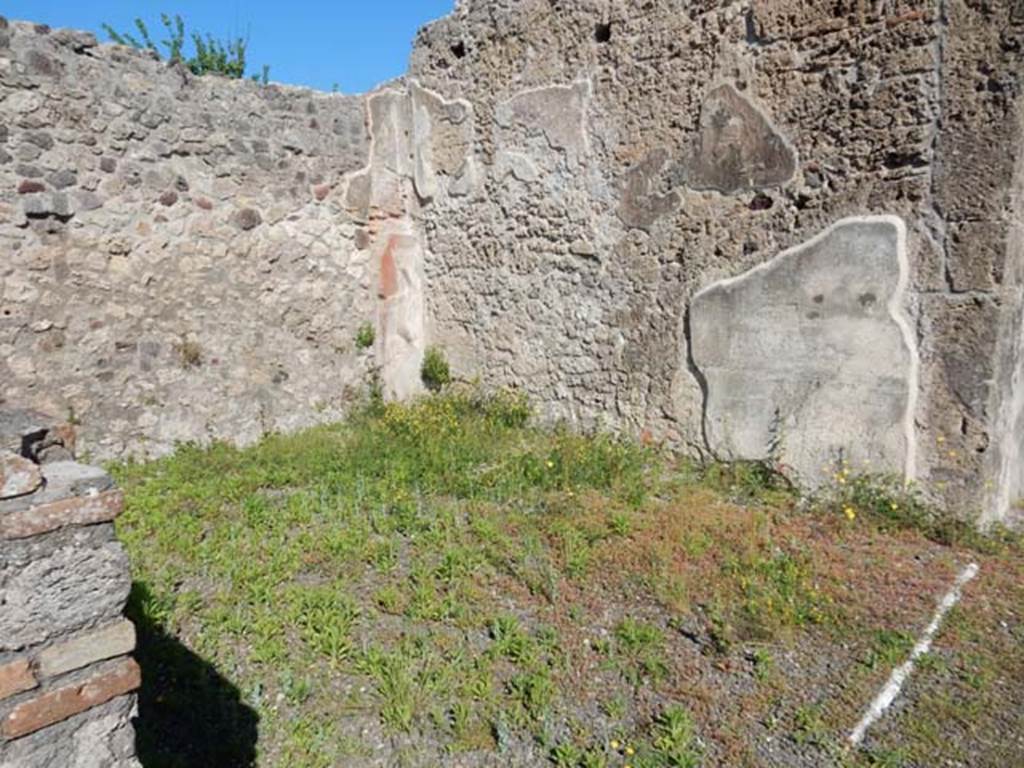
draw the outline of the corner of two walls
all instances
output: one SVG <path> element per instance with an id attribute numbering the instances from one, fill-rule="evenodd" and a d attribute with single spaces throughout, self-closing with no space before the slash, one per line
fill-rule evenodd
<path id="1" fill-rule="evenodd" d="M 428 342 L 426 272 L 428 243 L 421 214 L 425 208 L 449 206 L 473 192 L 473 109 L 466 101 L 447 101 L 413 81 L 401 81 L 366 95 L 370 145 L 368 166 L 348 180 L 344 203 L 352 216 L 365 227 L 360 232 L 376 271 L 377 301 L 376 363 L 384 396 L 389 399 L 404 399 L 423 391 L 420 370 Z"/>
<path id="2" fill-rule="evenodd" d="M 376 371 L 387 398 L 413 396 L 427 344 L 439 341 L 462 374 L 524 389 L 549 417 L 612 427 L 730 456 L 778 459 L 815 483 L 837 454 L 916 477 L 964 511 L 988 495 L 986 519 L 1004 518 L 1019 488 L 1019 313 L 1015 314 L 1006 194 L 1013 182 L 1002 146 L 1021 137 L 1005 128 L 1021 69 L 1010 54 L 1022 22 L 957 0 L 889 14 L 885 8 L 849 14 L 826 3 L 766 2 L 679 12 L 666 0 L 637 8 L 528 1 L 512 11 L 469 0 L 417 37 L 409 76 L 359 98 L 201 79 L 78 34 L 14 25 L 2 41 L 13 75 L 0 83 L 4 116 L 0 236 L 12 245 L 13 265 L 1 270 L 0 366 L 11 400 L 52 410 L 73 406 L 90 440 L 94 424 L 107 424 L 97 455 L 168 451 L 176 440 L 223 438 L 247 442 L 266 430 L 295 428 L 341 415 L 345 400 Z M 371 319 L 377 330 L 373 354 L 353 350 L 357 329 Z M 100 117 L 60 109 L 72 92 Z M 981 59 L 990 67 L 990 88 L 974 87 Z"/>

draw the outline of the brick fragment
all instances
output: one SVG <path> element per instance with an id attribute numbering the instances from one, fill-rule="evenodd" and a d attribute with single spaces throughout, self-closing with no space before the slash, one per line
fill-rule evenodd
<path id="1" fill-rule="evenodd" d="M 97 662 L 131 653 L 135 649 L 136 635 L 134 626 L 129 620 L 123 620 L 117 623 L 92 631 L 68 641 L 47 648 L 36 657 L 35 664 L 40 678 L 44 680 L 73 670 L 80 669 Z"/>
<path id="2" fill-rule="evenodd" d="M 20 539 L 34 536 L 71 525 L 89 525 L 112 521 L 124 510 L 123 493 L 119 490 L 113 490 L 101 493 L 65 499 L 0 516 L 0 540 Z"/>
<path id="3" fill-rule="evenodd" d="M 46 187 L 43 183 L 32 179 L 24 179 L 18 185 L 17 190 L 19 194 L 32 194 L 45 191 Z"/>
<path id="4" fill-rule="evenodd" d="M 125 658 L 105 672 L 90 677 L 82 682 L 58 688 L 30 699 L 13 708 L 0 724 L 0 735 L 7 739 L 20 738 L 137 689 L 141 683 L 140 669 L 133 659 Z"/>
<path id="5" fill-rule="evenodd" d="M 28 659 L 19 659 L 0 666 L 0 701 L 21 692 L 33 689 L 37 686 L 37 682 L 31 670 Z"/>

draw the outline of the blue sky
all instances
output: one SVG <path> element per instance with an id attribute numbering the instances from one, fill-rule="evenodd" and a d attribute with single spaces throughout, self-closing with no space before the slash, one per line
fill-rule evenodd
<path id="1" fill-rule="evenodd" d="M 3 0 L 0 12 L 8 18 L 40 22 L 55 27 L 69 27 L 94 31 L 100 40 L 108 40 L 100 25 L 106 21 L 119 30 L 131 29 L 136 15 L 148 22 L 153 40 L 162 40 L 159 12 L 181 13 L 189 29 L 211 33 L 216 37 L 249 35 L 249 71 L 258 71 L 264 63 L 271 65 L 271 80 L 331 90 L 335 83 L 345 93 L 361 92 L 405 72 L 413 38 L 420 25 L 450 13 L 455 0 L 319 0 L 314 2 L 271 0 L 75 0 Z"/>

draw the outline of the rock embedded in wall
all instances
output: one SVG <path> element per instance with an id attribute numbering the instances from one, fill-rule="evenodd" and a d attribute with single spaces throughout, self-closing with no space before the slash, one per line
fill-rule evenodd
<path id="1" fill-rule="evenodd" d="M 848 460 L 859 470 L 895 472 L 914 478 L 916 445 L 913 418 L 918 382 L 916 340 L 903 309 L 908 276 L 904 223 L 896 217 L 866 217 L 842 220 L 817 237 L 740 276 L 715 283 L 695 295 L 690 306 L 691 355 L 706 387 L 705 428 L 710 449 L 724 459 L 778 460 L 802 481 L 813 485 L 825 480 L 839 458 Z"/>
<path id="2" fill-rule="evenodd" d="M 39 488 L 42 483 L 42 478 L 36 465 L 27 459 L 9 452 L 0 450 L 0 500 L 14 498 L 32 493 Z"/>

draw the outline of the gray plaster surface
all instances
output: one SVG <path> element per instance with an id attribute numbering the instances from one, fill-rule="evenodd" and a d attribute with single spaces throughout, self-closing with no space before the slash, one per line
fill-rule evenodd
<path id="1" fill-rule="evenodd" d="M 903 308 L 907 279 L 904 224 L 896 217 L 880 216 L 844 219 L 819 236 L 742 275 L 713 284 L 696 295 L 691 306 L 692 357 L 706 384 L 705 429 L 710 449 L 724 458 L 779 461 L 805 482 L 820 483 L 839 459 L 846 459 L 861 469 L 897 472 L 911 479 L 915 473 L 914 399 L 917 387 L 917 351 Z"/>

